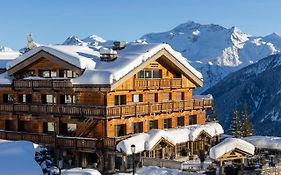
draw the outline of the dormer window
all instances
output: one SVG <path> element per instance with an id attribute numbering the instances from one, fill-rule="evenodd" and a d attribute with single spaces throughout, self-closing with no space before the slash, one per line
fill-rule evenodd
<path id="1" fill-rule="evenodd" d="M 57 73 L 56 70 L 40 70 L 39 72 L 39 76 L 46 78 L 48 78 L 57 77 Z"/>
<path id="2" fill-rule="evenodd" d="M 146 70 L 141 70 L 138 74 L 138 78 L 162 78 L 162 71 L 158 69 L 144 69 Z"/>

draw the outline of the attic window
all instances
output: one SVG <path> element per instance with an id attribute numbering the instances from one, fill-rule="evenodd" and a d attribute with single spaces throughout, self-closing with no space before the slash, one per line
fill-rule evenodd
<path id="1" fill-rule="evenodd" d="M 101 61 L 105 61 L 107 62 L 115 60 L 117 57 L 117 51 L 114 50 L 110 48 L 101 48 L 100 51 L 100 55 Z"/>

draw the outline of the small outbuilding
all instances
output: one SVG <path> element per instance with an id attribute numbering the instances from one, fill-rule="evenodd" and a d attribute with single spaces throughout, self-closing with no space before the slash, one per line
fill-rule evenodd
<path id="1" fill-rule="evenodd" d="M 210 149 L 210 154 L 209 152 L 210 158 L 211 158 L 219 162 L 219 173 L 220 175 L 222 174 L 222 170 L 223 162 L 226 161 L 241 160 L 241 171 L 243 171 L 243 166 L 244 160 L 246 157 L 254 155 L 255 147 L 254 145 L 244 140 L 235 138 L 227 138 L 222 142 L 216 145 Z"/>

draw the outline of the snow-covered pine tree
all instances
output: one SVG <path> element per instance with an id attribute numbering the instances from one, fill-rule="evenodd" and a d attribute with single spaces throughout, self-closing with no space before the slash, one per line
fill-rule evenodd
<path id="1" fill-rule="evenodd" d="M 231 123 L 230 130 L 229 128 L 230 135 L 231 133 L 234 137 L 239 138 L 241 135 L 240 127 L 239 112 L 240 111 L 236 110 L 234 112 L 233 119 Z"/>
<path id="2" fill-rule="evenodd" d="M 244 137 L 250 136 L 254 134 L 253 133 L 252 125 L 249 119 L 248 110 L 247 104 L 244 104 L 242 115 L 241 131 L 241 136 Z"/>

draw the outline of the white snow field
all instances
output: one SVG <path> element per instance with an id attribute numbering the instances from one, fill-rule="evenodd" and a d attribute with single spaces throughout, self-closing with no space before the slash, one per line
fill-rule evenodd
<path id="1" fill-rule="evenodd" d="M 43 175 L 42 169 L 39 165 L 35 160 L 35 151 L 33 143 L 28 141 L 12 141 L 0 140 L 0 175 Z"/>
<path id="2" fill-rule="evenodd" d="M 98 171 L 94 169 L 89 169 L 75 168 L 71 168 L 73 169 L 62 170 L 62 173 L 60 174 L 65 175 L 100 175 L 102 174 Z"/>
<path id="3" fill-rule="evenodd" d="M 261 149 L 266 149 L 281 150 L 281 137 L 262 136 L 252 136 L 243 138 L 245 141 L 249 142 L 255 146 L 256 148 Z"/>
<path id="4" fill-rule="evenodd" d="M 199 173 L 195 173 L 185 172 L 180 170 L 164 168 L 160 168 L 155 166 L 147 166 L 149 167 L 144 167 L 136 171 L 135 175 L 202 175 Z M 117 175 L 130 175 L 133 173 L 116 173 L 118 174 L 114 174 Z"/>

